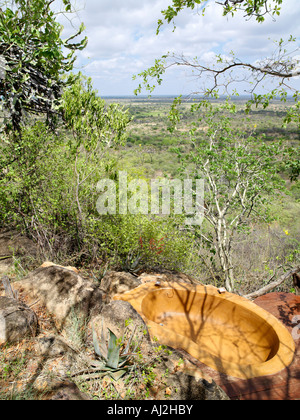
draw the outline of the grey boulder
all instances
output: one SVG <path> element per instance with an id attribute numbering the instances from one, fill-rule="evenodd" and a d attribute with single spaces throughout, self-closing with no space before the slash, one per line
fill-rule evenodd
<path id="1" fill-rule="evenodd" d="M 38 319 L 34 311 L 32 310 L 26 305 L 14 299 L 9 298 L 0 296 L 0 345 L 7 343 L 14 343 L 22 340 L 26 337 L 31 336 L 35 336 L 37 332 L 38 326 Z"/>

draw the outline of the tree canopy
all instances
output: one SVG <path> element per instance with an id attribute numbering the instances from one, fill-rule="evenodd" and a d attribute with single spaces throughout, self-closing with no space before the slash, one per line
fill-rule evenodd
<path id="1" fill-rule="evenodd" d="M 299 107 L 299 91 L 290 83 L 292 79 L 300 75 L 299 55 L 295 54 L 299 51 L 296 38 L 291 35 L 288 40 L 280 39 L 274 42 L 274 47 L 269 56 L 252 62 L 243 61 L 233 52 L 225 56 L 221 54 L 215 54 L 215 59 L 209 63 L 204 62 L 199 57 L 194 58 L 188 57 L 183 53 L 169 52 L 156 60 L 153 66 L 137 75 L 143 79 L 135 93 L 140 93 L 143 85 L 149 92 L 162 83 L 164 73 L 171 67 L 182 66 L 190 68 L 194 76 L 203 82 L 203 86 L 190 94 L 203 94 L 207 96 L 216 96 L 222 94 L 232 95 L 238 93 L 238 86 L 241 84 L 250 86 L 243 90 L 251 96 L 245 110 L 249 110 L 253 104 L 261 104 L 266 108 L 272 99 L 279 97 L 285 102 L 288 95 L 293 95 L 296 105 L 287 111 L 285 123 L 295 120 L 300 124 Z M 254 18 L 260 23 L 264 22 L 266 15 L 280 16 L 283 0 L 173 0 L 167 9 L 162 11 L 162 18 L 158 22 L 157 34 L 165 22 L 169 24 L 173 22 L 176 31 L 176 17 L 185 9 L 197 9 L 199 16 L 205 18 L 205 11 L 210 4 L 215 3 L 223 7 L 223 16 L 230 15 L 235 16 L 238 12 L 242 12 L 246 20 Z M 265 94 L 260 93 L 260 87 L 264 88 Z M 264 86 L 269 86 L 267 93 Z"/>
<path id="2" fill-rule="evenodd" d="M 215 2 L 223 7 L 223 12 L 224 16 L 229 14 L 233 15 L 238 11 L 243 11 L 246 18 L 255 17 L 258 22 L 263 22 L 265 18 L 263 17 L 268 14 L 273 15 L 279 15 L 281 10 L 280 6 L 283 2 L 283 0 L 215 0 Z M 200 8 L 203 14 L 205 13 L 205 9 L 208 4 L 211 3 L 211 0 L 172 0 L 172 4 L 166 9 L 162 11 L 163 18 L 167 23 L 171 23 L 178 14 L 185 8 L 192 8 L 190 9 Z M 161 18 L 158 22 L 158 31 L 163 24 L 163 20 Z"/>
<path id="3" fill-rule="evenodd" d="M 73 39 L 82 34 L 84 28 L 83 23 L 74 34 L 66 40 L 61 39 L 62 26 L 57 20 L 57 15 L 54 11 L 52 5 L 56 0 L 16 0 L 0 2 L 0 81 L 0 97 L 6 117 L 4 127 L 9 130 L 19 131 L 27 113 L 32 114 L 46 115 L 48 123 L 52 126 L 57 112 L 57 105 L 62 93 L 63 86 L 69 83 L 67 77 L 63 80 L 62 75 L 72 71 L 76 51 L 85 48 L 88 39 L 84 38 L 77 42 Z M 71 12 L 72 8 L 70 0 L 63 0 L 64 13 Z"/>
<path id="4" fill-rule="evenodd" d="M 193 164 L 206 185 L 205 196 L 204 216 L 207 226 L 194 229 L 201 241 L 199 246 L 207 245 L 219 259 L 227 289 L 234 290 L 235 286 L 233 255 L 233 241 L 239 233 L 246 232 L 252 217 L 259 219 L 261 214 L 266 222 L 266 209 L 265 202 L 277 194 L 284 185 L 279 174 L 283 167 L 288 170 L 291 180 L 296 180 L 300 173 L 299 160 L 296 149 L 280 142 L 278 137 L 269 142 L 260 137 L 249 124 L 244 132 L 232 128 L 232 115 L 236 113 L 235 107 L 228 102 L 222 107 L 207 100 L 224 94 L 230 97 L 239 94 L 239 86 L 243 85 L 243 95 L 247 89 L 249 96 L 244 110 L 249 113 L 253 105 L 267 108 L 272 100 L 279 98 L 285 102 L 291 94 L 296 102 L 288 107 L 283 124 L 295 121 L 300 125 L 300 112 L 299 89 L 294 87 L 289 81 L 300 74 L 299 60 L 295 54 L 298 50 L 297 39 L 291 35 L 287 40 L 280 39 L 275 41 L 273 50 L 268 57 L 262 57 L 254 62 L 243 61 L 233 52 L 227 55 L 215 54 L 215 58 L 209 64 L 200 58 L 193 58 L 173 52 L 156 59 L 153 66 L 139 74 L 142 81 L 135 93 L 141 92 L 142 85 L 151 93 L 156 86 L 162 84 L 165 73 L 170 67 L 183 66 L 191 69 L 192 73 L 202 84 L 200 89 L 190 93 L 204 96 L 199 104 L 192 105 L 191 110 L 196 117 L 204 107 L 204 116 L 196 120 L 192 129 L 186 133 L 186 138 L 191 144 L 191 151 L 184 156 L 185 164 L 189 169 Z M 162 12 L 162 18 L 158 22 L 157 34 L 165 23 L 172 24 L 176 31 L 176 18 L 185 8 L 196 9 L 200 18 L 205 19 L 206 6 L 215 3 L 223 8 L 223 15 L 235 15 L 241 11 L 246 20 L 255 19 L 258 25 L 264 22 L 267 14 L 274 18 L 280 16 L 283 0 L 172 0 L 170 6 Z M 180 111 L 178 106 L 182 101 L 182 96 L 175 99 L 170 111 L 171 129 L 180 124 Z M 182 151 L 180 146 L 177 151 L 178 155 L 182 160 Z M 182 134 L 184 129 L 177 130 Z"/>
<path id="5" fill-rule="evenodd" d="M 220 105 L 204 101 L 192 106 L 192 112 L 198 116 L 188 133 L 181 132 L 191 143 L 192 147 L 189 153 L 183 154 L 180 145 L 176 151 L 184 167 L 192 171 L 194 177 L 205 180 L 204 206 L 203 211 L 204 218 L 207 223 L 206 227 L 200 226 L 194 227 L 196 236 L 201 237 L 201 246 L 206 245 L 218 256 L 224 276 L 227 290 L 232 291 L 235 286 L 233 256 L 233 244 L 238 234 L 249 231 L 250 223 L 260 220 L 266 222 L 271 222 L 265 205 L 280 191 L 284 190 L 284 182 L 278 174 L 285 158 L 288 158 L 288 153 L 281 141 L 268 142 L 256 132 L 256 126 L 249 126 L 249 122 L 239 118 L 239 128 L 235 127 L 232 119 L 238 113 L 236 105 L 226 101 Z"/>

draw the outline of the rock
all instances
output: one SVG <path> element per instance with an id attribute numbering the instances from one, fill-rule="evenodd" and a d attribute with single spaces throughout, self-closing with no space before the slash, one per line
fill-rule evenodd
<path id="1" fill-rule="evenodd" d="M 119 272 L 111 271 L 104 276 L 101 281 L 100 287 L 105 293 L 107 297 L 107 303 L 111 300 L 114 295 L 118 294 L 122 294 L 137 287 L 141 284 L 141 280 L 126 272 Z"/>
<path id="2" fill-rule="evenodd" d="M 127 272 L 118 272 L 112 271 L 106 274 L 101 281 L 100 287 L 105 293 L 107 297 L 106 303 L 109 303 L 116 294 L 122 294 L 126 292 L 136 288 L 144 283 L 151 282 L 161 281 L 162 282 L 173 282 L 180 283 L 199 284 L 189 276 L 182 273 L 178 273 L 167 270 L 160 270 L 160 273 L 143 273 L 138 278 Z"/>
<path id="3" fill-rule="evenodd" d="M 0 257 L 0 278 L 3 275 L 7 274 L 13 267 L 13 260 L 12 258 L 8 258 Z"/>
<path id="4" fill-rule="evenodd" d="M 43 400 L 61 400 L 65 401 L 70 400 L 90 400 L 90 398 L 79 390 L 76 384 L 67 379 L 57 378 L 53 377 L 36 379 L 32 387 L 34 391 L 43 395 Z"/>
<path id="5" fill-rule="evenodd" d="M 292 333 L 293 329 L 297 324 L 297 317 L 300 313 L 300 296 L 296 295 L 292 293 L 278 292 L 272 292 L 257 298 L 254 301 L 254 303 L 269 312 L 282 322 L 288 330 Z M 292 321 L 296 319 L 295 323 Z"/>
<path id="6" fill-rule="evenodd" d="M 148 332 L 147 327 L 140 315 L 135 310 L 130 303 L 123 301 L 112 301 L 112 302 L 104 306 L 100 314 L 94 318 L 93 318 L 92 322 L 96 329 L 100 331 L 102 323 L 104 327 L 108 328 L 118 337 L 123 336 L 126 326 L 128 320 L 130 324 L 130 328 L 132 331 L 134 326 L 137 326 L 137 330 L 146 331 L 148 337 Z"/>
<path id="7" fill-rule="evenodd" d="M 7 273 L 13 266 L 13 260 L 12 255 L 17 257 L 25 255 L 31 257 L 35 257 L 37 254 L 37 247 L 34 242 L 25 236 L 21 235 L 18 231 L 13 231 L 5 229 L 0 229 L 0 276 Z"/>
<path id="8" fill-rule="evenodd" d="M 173 390 L 170 396 L 172 400 L 229 400 L 229 398 L 223 390 L 213 381 L 210 382 L 205 379 L 195 377 L 190 375 L 182 372 L 170 376 L 169 380 L 171 385 L 170 389 Z"/>
<path id="9" fill-rule="evenodd" d="M 183 401 L 192 400 L 230 400 L 226 394 L 213 380 L 210 376 L 194 365 L 190 361 L 183 359 L 183 355 L 177 350 L 167 347 L 163 354 L 160 350 L 154 359 L 152 354 L 152 360 L 157 360 L 153 372 L 156 378 L 155 383 L 149 389 L 149 393 L 152 399 L 159 400 L 179 400 Z"/>
<path id="10" fill-rule="evenodd" d="M 229 398 L 226 394 L 213 380 L 210 376 L 185 358 L 180 351 L 167 347 L 165 352 L 159 354 L 160 363 L 156 363 L 154 371 L 157 379 L 157 385 L 149 389 L 151 397 L 157 400 L 229 400 Z"/>
<path id="11" fill-rule="evenodd" d="M 199 284 L 199 282 L 197 282 L 191 277 L 182 273 L 176 273 L 171 271 L 165 270 L 161 270 L 161 272 L 159 273 L 144 273 L 139 276 L 138 279 L 141 283 L 154 282 L 158 281 L 163 282 L 188 283 L 191 284 Z"/>
<path id="12" fill-rule="evenodd" d="M 78 347 L 71 339 L 70 341 L 61 335 L 55 334 L 52 333 L 46 336 L 40 336 L 36 338 L 34 347 L 32 347 L 34 354 L 33 363 L 28 362 L 27 370 L 31 372 L 29 380 L 30 379 L 35 390 L 44 394 L 48 394 L 58 390 L 62 382 L 69 378 L 71 374 L 86 369 L 91 365 L 93 359 L 91 359 L 90 354 L 85 351 L 85 347 Z"/>
<path id="13" fill-rule="evenodd" d="M 94 314 L 99 314 L 103 305 L 103 294 L 95 284 L 83 278 L 73 271 L 63 267 L 54 265 L 47 267 L 41 267 L 31 273 L 19 282 L 14 283 L 14 288 L 27 294 L 33 299 L 39 299 L 41 304 L 45 305 L 48 311 L 55 316 L 57 323 L 62 327 L 73 316 L 88 318 Z"/>
<path id="14" fill-rule="evenodd" d="M 55 266 L 68 269 L 73 271 L 78 274 L 79 272 L 79 271 L 76 267 L 68 266 L 64 267 L 60 265 L 58 265 L 52 262 L 47 261 L 45 262 L 40 266 L 44 268 L 48 267 Z"/>
<path id="15" fill-rule="evenodd" d="M 90 330 L 92 324 L 97 334 L 99 341 L 101 336 L 102 325 L 108 342 L 108 328 L 115 334 L 118 339 L 120 338 L 125 342 L 129 339 L 134 331 L 134 341 L 140 343 L 140 348 L 145 358 L 147 358 L 152 351 L 151 339 L 146 325 L 140 316 L 131 305 L 130 303 L 123 301 L 112 301 L 112 302 L 104 306 L 102 312 L 96 317 L 91 320 Z"/>
<path id="16" fill-rule="evenodd" d="M 35 336 L 38 328 L 38 319 L 35 313 L 29 307 L 22 303 L 16 300 L 10 298 L 4 297 L 0 297 L 0 345 L 7 343 L 14 343 L 22 340 L 28 336 Z"/>
<path id="17" fill-rule="evenodd" d="M 74 383 L 68 381 L 64 381 L 62 382 L 57 384 L 55 388 L 53 388 L 52 392 L 55 391 L 54 395 L 50 398 L 50 400 L 67 401 L 82 401 L 82 400 L 86 401 L 91 400 L 86 394 L 82 393 Z"/>
<path id="18" fill-rule="evenodd" d="M 76 355 L 76 351 L 64 340 L 60 336 L 51 335 L 50 336 L 42 337 L 38 338 L 37 342 L 35 346 L 36 354 L 45 358 L 56 358 L 67 354 L 71 356 L 69 357 L 73 357 Z"/>

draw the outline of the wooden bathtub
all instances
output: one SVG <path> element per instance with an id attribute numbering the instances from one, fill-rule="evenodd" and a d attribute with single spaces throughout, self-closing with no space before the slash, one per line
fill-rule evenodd
<path id="1" fill-rule="evenodd" d="M 238 378 L 250 378 L 274 374 L 290 365 L 293 359 L 295 350 L 295 344 L 289 332 L 275 317 L 245 298 L 229 293 L 220 294 L 214 286 L 196 286 L 188 284 L 162 283 L 159 287 L 154 283 L 145 283 L 137 288 L 121 295 L 116 295 L 113 299 L 128 301 L 142 317 L 148 327 L 151 338 L 157 337 L 159 343 L 164 344 L 176 349 L 182 349 L 206 365 L 216 370 Z"/>

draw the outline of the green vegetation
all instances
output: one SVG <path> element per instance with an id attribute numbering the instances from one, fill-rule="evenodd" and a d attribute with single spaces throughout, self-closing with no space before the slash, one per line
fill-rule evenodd
<path id="1" fill-rule="evenodd" d="M 84 49 L 87 43 L 87 38 L 74 42 L 74 38 L 81 35 L 84 29 L 83 25 L 66 41 L 61 40 L 61 32 L 62 26 L 58 23 L 56 14 L 51 7 L 53 1 L 37 0 L 17 0 L 13 2 L 0 1 L 0 8 L 0 53 L 5 71 L 4 76 L 0 78 L 0 94 L 2 105 L 5 111 L 4 128 L 8 130 L 20 131 L 27 119 L 27 113 L 45 116 L 49 125 L 53 127 L 58 113 L 57 109 L 62 89 L 73 82 L 69 79 L 61 77 L 73 69 L 76 51 Z M 70 0 L 63 0 L 63 8 L 62 13 L 69 13 L 72 8 Z"/>
<path id="2" fill-rule="evenodd" d="M 228 14 L 233 16 L 238 10 L 242 10 L 247 18 L 255 17 L 258 22 L 264 22 L 264 16 L 269 13 L 276 16 L 280 14 L 280 6 L 284 0 L 275 0 L 270 4 L 269 0 L 223 0 L 218 2 L 223 8 L 223 13 L 225 17 Z M 203 15 L 205 12 L 205 8 L 208 4 L 208 0 L 172 0 L 171 5 L 167 9 L 162 11 L 163 18 L 167 23 L 171 23 L 183 9 L 188 8 L 194 9 L 201 6 Z M 164 22 L 160 18 L 158 29 L 158 31 Z"/>
<path id="3" fill-rule="evenodd" d="M 227 287 L 233 287 L 242 292 L 250 292 L 265 284 L 284 267 L 287 268 L 297 263 L 297 255 L 294 251 L 299 249 L 299 216 L 300 212 L 299 193 L 299 181 L 295 180 L 289 166 L 290 161 L 299 155 L 299 131 L 296 121 L 283 128 L 282 117 L 291 103 L 284 104 L 276 100 L 266 110 L 261 106 L 247 114 L 243 111 L 246 99 L 233 99 L 230 106 L 223 100 L 214 100 L 204 104 L 196 100 L 182 101 L 176 110 L 176 130 L 173 130 L 168 114 L 173 100 L 153 97 L 144 102 L 139 99 L 129 101 L 124 100 L 134 118 L 129 127 L 129 139 L 135 134 L 144 143 L 132 144 L 128 142 L 121 152 L 114 152 L 118 169 L 132 170 L 135 175 L 149 178 L 162 177 L 172 179 L 184 176 L 184 169 L 187 165 L 194 170 L 197 167 L 203 177 L 203 165 L 207 158 L 210 134 L 219 132 L 214 144 L 217 151 L 210 163 L 212 178 L 221 180 L 218 193 L 222 201 L 235 190 L 231 187 L 237 185 L 237 174 L 229 168 L 240 161 L 234 158 L 238 155 L 247 169 L 240 180 L 241 191 L 245 192 L 247 184 L 249 196 L 248 204 L 241 213 L 237 212 L 246 204 L 237 198 L 226 215 L 228 227 L 223 233 L 232 258 L 233 273 L 231 279 L 227 281 Z M 206 197 L 206 210 L 207 219 L 200 228 L 189 232 L 193 244 L 189 257 L 181 267 L 187 272 L 195 276 L 199 281 L 222 285 L 226 275 L 226 269 L 222 269 L 221 248 L 218 253 L 218 244 L 222 243 L 221 238 L 217 241 L 217 231 L 209 221 L 209 214 L 216 215 L 218 198 L 210 197 L 207 190 Z M 174 137 L 174 145 L 170 146 L 162 143 L 155 145 L 159 133 L 166 138 Z M 234 219 L 236 223 L 232 233 L 230 224 Z M 239 213 L 243 218 L 236 218 Z M 141 113 L 145 118 L 140 119 Z M 180 232 L 187 234 L 186 230 Z M 290 284 L 286 290 L 290 290 Z"/>
<path id="4" fill-rule="evenodd" d="M 221 99 L 211 90 L 212 97 L 188 99 L 178 98 L 119 99 L 118 104 L 100 98 L 91 81 L 80 74 L 72 74 L 75 53 L 86 45 L 86 39 L 73 43 L 74 38 L 82 33 L 83 25 L 65 42 L 60 37 L 62 28 L 51 8 L 52 0 L 28 0 L 0 1 L 0 53 L 4 59 L 5 72 L 0 73 L 0 228 L 19 229 L 39 245 L 41 261 L 48 260 L 64 265 L 76 265 L 99 282 L 108 269 L 128 271 L 134 274 L 163 270 L 180 271 L 190 275 L 198 282 L 220 286 L 241 294 L 253 292 L 291 268 L 299 265 L 300 247 L 299 113 L 298 91 L 291 100 L 283 90 L 246 98 Z M 169 350 L 158 344 L 151 356 L 142 350 L 141 340 L 145 332 L 133 329 L 129 336 L 118 338 L 111 332 L 106 348 L 103 331 L 99 339 L 93 330 L 93 342 L 97 361 L 86 369 L 72 375 L 83 390 L 100 399 L 109 398 L 144 399 L 166 387 L 169 372 L 163 362 Z M 204 220 L 201 226 L 187 225 L 185 214 L 115 214 L 100 215 L 96 206 L 99 195 L 97 185 L 100 179 L 111 179 L 119 192 L 118 177 L 119 171 L 127 171 L 128 180 L 143 179 L 149 187 L 153 179 L 205 179 L 205 191 L 203 208 Z M 0 355 L 0 380 L 14 382 L 29 362 L 30 351 L 8 357 L 10 351 L 5 348 Z M 222 1 L 225 15 L 241 9 L 262 23 L 267 1 Z M 205 5 L 205 0 L 173 0 L 173 6 L 162 13 L 169 24 L 183 8 Z M 68 329 L 75 346 L 80 348 L 86 333 L 86 325 L 74 315 L 73 326 Z M 143 81 L 151 91 L 148 79 L 154 77 L 159 84 L 166 67 L 158 60 L 154 67 L 142 74 Z M 16 389 L 9 393 L 5 389 L 0 392 L 0 399 L 18 399 L 41 398 L 29 387 L 23 395 Z M 23 276 L 30 263 L 13 257 L 18 277 Z M 274 0 L 271 13 L 279 14 L 281 0 Z M 281 286 L 279 290 L 295 292 L 291 282 Z M 71 1 L 63 0 L 65 14 L 71 10 Z M 164 371 L 157 376 L 156 367 Z M 171 208 L 176 207 L 172 197 Z"/>
<path id="5" fill-rule="evenodd" d="M 50 8 L 51 1 L 41 0 L 30 3 L 20 0 L 10 9 L 7 4 L 0 13 L 2 34 L 8 24 L 8 16 L 13 27 L 6 42 L 10 42 L 8 51 L 15 51 L 14 47 L 26 49 L 26 41 L 31 44 L 18 72 L 14 62 L 6 55 L 6 70 L 0 81 L 3 116 L 0 148 L 0 226 L 18 227 L 39 244 L 42 259 L 48 259 L 61 263 L 77 265 L 93 272 L 94 278 L 99 278 L 108 268 L 131 271 L 135 273 L 161 269 L 184 271 L 202 282 L 212 282 L 217 285 L 226 284 L 229 289 L 239 291 L 251 291 L 269 279 L 280 266 L 283 270 L 296 263 L 299 240 L 299 198 L 298 161 L 299 129 L 296 117 L 284 125 L 282 121 L 287 111 L 293 109 L 296 116 L 298 108 L 286 98 L 286 103 L 275 100 L 245 111 L 246 100 L 236 96 L 229 106 L 221 98 L 204 101 L 200 98 L 189 99 L 155 98 L 120 99 L 118 104 L 101 99 L 93 87 L 92 80 L 71 73 L 76 50 L 84 48 L 85 40 L 73 44 L 69 38 L 70 55 L 63 55 L 65 44 L 58 35 L 61 28 Z M 96 205 L 99 195 L 96 184 L 103 178 L 114 180 L 118 189 L 118 171 L 127 170 L 129 180 L 142 179 L 150 185 L 152 178 L 184 179 L 188 168 L 191 173 L 197 169 L 206 181 L 205 220 L 201 229 L 185 225 L 185 215 L 99 214 Z M 30 70 L 49 80 L 49 89 L 59 86 L 59 91 L 48 101 L 31 85 Z M 30 39 L 34 35 L 35 60 L 31 60 L 33 51 Z M 13 110 L 8 99 L 10 93 L 15 98 Z M 215 217 L 222 206 L 226 217 Z M 70 10 L 70 1 L 64 1 L 65 13 Z M 36 10 L 48 11 L 40 19 Z M 49 56 L 49 42 L 56 57 Z M 224 227 L 222 235 L 217 227 L 220 222 Z M 74 37 L 80 35 L 83 30 L 80 26 Z M 41 100 L 39 104 L 30 102 L 33 98 Z M 180 2 L 178 11 L 187 5 Z M 258 247 L 265 251 L 257 254 Z"/>
<path id="6" fill-rule="evenodd" d="M 94 400 L 113 399 L 147 399 L 156 391 L 160 388 L 166 388 L 168 385 L 166 381 L 169 373 L 169 369 L 164 362 L 167 356 L 171 356 L 173 352 L 165 346 L 156 343 L 157 339 L 154 338 L 155 344 L 151 352 L 145 352 L 145 345 L 147 348 L 147 332 L 141 327 L 137 327 L 131 319 L 125 320 L 125 328 L 123 336 L 118 338 L 108 328 L 108 341 L 102 324 L 101 336 L 99 338 L 93 327 L 93 341 L 95 354 L 100 361 L 96 360 L 88 369 L 81 370 L 71 375 L 72 378 L 83 391 L 92 395 Z M 183 362 L 179 359 L 178 366 Z"/>
<path id="7" fill-rule="evenodd" d="M 131 179 L 141 178 L 149 181 L 155 178 L 173 179 L 182 177 L 183 166 L 187 164 L 194 166 L 196 145 L 204 141 L 208 130 L 208 123 L 204 121 L 206 110 L 193 103 L 184 101 L 179 108 L 181 122 L 173 132 L 168 130 L 170 123 L 168 117 L 171 101 L 154 98 L 146 101 L 120 100 L 120 116 L 132 119 L 127 128 L 127 143 L 122 138 L 120 147 L 115 142 L 113 148 L 106 148 L 105 144 L 94 143 L 97 153 L 89 152 L 83 144 L 77 145 L 73 131 L 62 125 L 58 135 L 51 133 L 41 121 L 23 130 L 22 142 L 23 158 L 10 165 L 1 181 L 1 222 L 3 226 L 11 225 L 23 230 L 40 244 L 42 258 L 80 266 L 93 272 L 96 278 L 101 278 L 102 273 L 109 268 L 134 272 L 161 269 L 182 271 L 194 276 L 198 281 L 222 285 L 225 281 L 224 272 L 217 250 L 202 238 L 213 234 L 206 221 L 200 229 L 186 230 L 183 216 L 111 215 L 101 216 L 97 213 L 96 204 L 99 194 L 96 188 L 98 180 L 107 177 L 117 181 L 119 170 L 127 170 Z M 253 291 L 270 279 L 281 265 L 287 268 L 297 263 L 295 259 L 291 262 L 289 258 L 299 248 L 299 180 L 290 181 L 290 168 L 277 168 L 285 187 L 276 198 L 270 199 L 272 190 L 260 194 L 264 204 L 260 209 L 260 219 L 254 211 L 232 238 L 231 246 L 234 289 L 245 292 Z M 299 134 L 295 123 L 283 128 L 281 117 L 285 106 L 279 102 L 273 104 L 269 110 L 258 109 L 247 116 L 242 113 L 243 102 L 235 101 L 236 112 L 230 115 L 230 133 L 249 130 L 248 134 L 257 144 L 261 141 L 265 150 L 272 151 L 274 140 L 281 143 L 281 150 L 292 145 L 294 154 L 299 143 Z M 218 116 L 212 122 L 228 117 L 222 101 L 211 102 L 213 113 Z M 13 143 L 6 141 L 1 144 L 2 157 L 11 156 Z M 174 139 L 174 144 L 167 145 L 157 139 Z M 269 176 L 276 168 L 272 166 L 265 173 L 267 181 Z M 140 138 L 136 144 L 131 141 L 134 134 Z M 104 108 L 109 110 L 112 105 L 108 100 Z M 229 221 L 234 213 L 228 212 Z M 263 190 L 269 183 L 262 183 Z M 142 112 L 145 118 L 139 119 Z"/>

